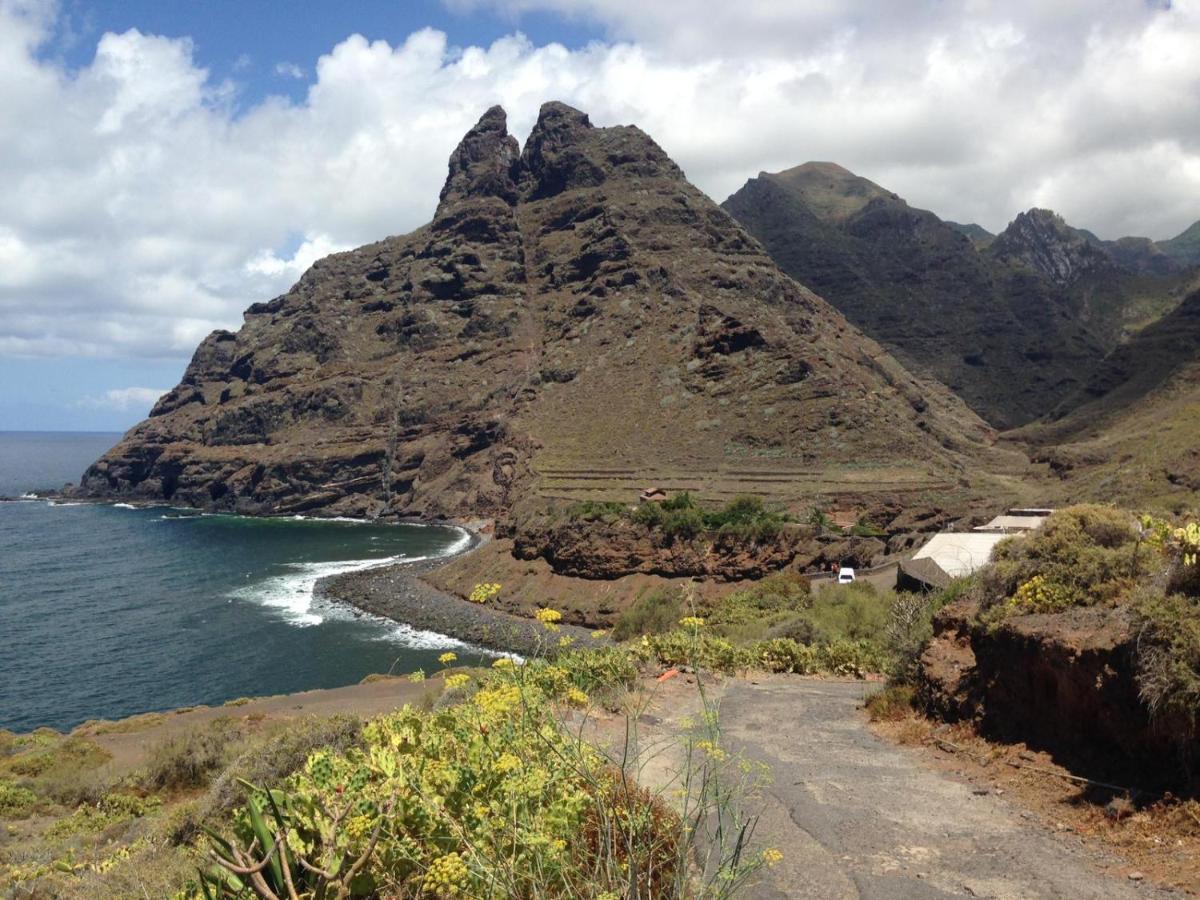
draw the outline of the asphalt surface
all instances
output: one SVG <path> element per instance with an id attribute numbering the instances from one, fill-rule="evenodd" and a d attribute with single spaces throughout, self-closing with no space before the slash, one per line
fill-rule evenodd
<path id="1" fill-rule="evenodd" d="M 1126 898 L 1164 896 L 1150 885 L 1123 880 L 1100 870 L 1113 861 L 1069 835 L 1059 835 L 1021 816 L 1019 810 L 997 795 L 977 795 L 970 787 L 924 765 L 916 751 L 892 745 L 871 734 L 860 707 L 872 684 L 765 677 L 756 683 L 741 679 L 726 681 L 719 706 L 725 746 L 769 765 L 773 774 L 757 836 L 758 845 L 778 847 L 784 859 L 747 893 L 756 900 L 783 898 L 863 898 L 867 900 L 961 897 L 1016 898 Z"/>

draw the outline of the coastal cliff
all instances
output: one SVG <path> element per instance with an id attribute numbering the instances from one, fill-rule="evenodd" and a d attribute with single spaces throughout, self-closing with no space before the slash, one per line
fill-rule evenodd
<path id="1" fill-rule="evenodd" d="M 728 471 L 749 483 L 779 476 L 804 480 L 828 490 L 827 470 L 877 466 L 907 490 L 954 492 L 968 486 L 993 436 L 989 428 L 941 385 L 919 381 L 821 299 L 782 273 L 742 227 L 694 187 L 658 145 L 635 126 L 594 128 L 585 114 L 559 103 L 547 103 L 522 151 L 508 133 L 503 109 L 489 109 L 453 152 L 435 218 L 422 229 L 318 261 L 286 295 L 250 306 L 239 332 L 216 331 L 200 344 L 180 383 L 157 403 L 149 416 L 84 473 L 78 493 L 90 497 L 161 501 L 242 513 L 437 517 L 504 514 L 523 498 L 537 496 L 542 471 L 593 474 L 617 465 L 639 472 L 665 466 L 707 478 Z"/>

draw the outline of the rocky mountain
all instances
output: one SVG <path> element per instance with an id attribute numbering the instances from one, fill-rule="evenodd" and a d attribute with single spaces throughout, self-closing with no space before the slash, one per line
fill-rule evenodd
<path id="1" fill-rule="evenodd" d="M 1160 242 L 1155 246 L 1162 252 L 1182 266 L 1200 266 L 1200 221 L 1197 221 L 1175 238 Z"/>
<path id="2" fill-rule="evenodd" d="M 1052 419 L 1029 426 L 1014 435 L 1042 448 L 1034 453 L 1062 479 L 1068 497 L 1114 500 L 1136 506 L 1193 507 L 1200 496 L 1200 448 L 1195 439 L 1200 430 L 1200 290 L 1195 291 L 1159 320 L 1139 331 L 1103 361 L 1078 397 L 1064 404 Z"/>
<path id="3" fill-rule="evenodd" d="M 1087 232 L 1072 228 L 1058 215 L 1050 210 L 1035 208 L 1019 214 L 1009 226 L 993 240 L 986 250 L 993 259 L 1043 275 L 1058 286 L 1069 286 L 1085 275 L 1096 273 L 1110 275 L 1119 270 L 1116 261 L 1099 246 L 1099 240 Z"/>
<path id="4" fill-rule="evenodd" d="M 1077 301 L 1043 273 L 1042 268 L 1067 272 L 1103 262 L 1083 240 L 1069 243 L 1071 252 L 1044 251 L 1034 242 L 1047 234 L 1041 215 L 1027 214 L 980 253 L 960 228 L 945 222 L 930 212 L 911 207 L 895 194 L 830 163 L 810 163 L 776 174 L 761 173 L 722 204 L 762 243 L 781 268 L 825 297 L 852 322 L 893 351 L 903 363 L 946 383 L 986 420 L 1003 428 L 1027 422 L 1045 413 L 1079 389 L 1107 348 L 1080 315 Z"/>
<path id="5" fill-rule="evenodd" d="M 488 111 L 454 151 L 436 215 L 429 226 L 317 262 L 286 295 L 250 306 L 239 332 L 217 331 L 201 342 L 179 385 L 83 476 L 80 492 L 89 496 L 139 498 L 254 513 L 438 516 L 500 513 L 548 498 L 633 498 L 632 488 L 679 479 L 712 499 L 748 490 L 789 492 L 795 501 L 850 492 L 909 491 L 931 502 L 969 491 L 993 436 L 987 426 L 942 386 L 919 380 L 811 291 L 786 276 L 738 224 L 694 187 L 654 141 L 636 127 L 593 128 L 586 114 L 549 102 L 521 150 L 498 107 Z"/>
<path id="6" fill-rule="evenodd" d="M 945 224 L 968 237 L 977 249 L 982 249 L 988 246 L 995 238 L 994 234 L 976 223 L 961 223 L 945 220 Z"/>

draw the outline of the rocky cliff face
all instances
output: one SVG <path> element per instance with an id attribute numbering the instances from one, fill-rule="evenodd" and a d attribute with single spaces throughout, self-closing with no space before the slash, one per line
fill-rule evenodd
<path id="1" fill-rule="evenodd" d="M 1171 787 L 1195 761 L 1196 748 L 1186 722 L 1152 720 L 1139 694 L 1136 678 L 1135 649 L 1138 636 L 1126 612 L 1103 608 L 1075 608 L 1064 613 L 1019 616 L 991 628 L 977 621 L 978 607 L 972 600 L 960 600 L 944 608 L 934 619 L 934 636 L 921 657 L 920 696 L 927 710 L 948 721 L 973 720 L 994 736 L 1050 751 L 1079 770 L 1119 779 L 1133 773 L 1144 785 L 1158 778 L 1160 787 Z"/>
<path id="2" fill-rule="evenodd" d="M 1113 273 L 1118 268 L 1115 262 L 1090 235 L 1069 227 L 1062 218 L 1050 210 L 1034 208 L 1017 216 L 1014 220 L 989 246 L 987 251 L 994 259 L 1039 273 L 1060 286 L 1070 285 L 1086 274 L 1100 272 Z"/>
<path id="3" fill-rule="evenodd" d="M 546 103 L 523 151 L 507 133 L 502 109 L 490 109 L 455 149 L 434 221 L 414 232 L 320 260 L 286 295 L 249 307 L 239 332 L 215 332 L 200 345 L 180 384 L 83 477 L 80 492 L 95 497 L 131 497 L 245 512 L 433 516 L 500 513 L 537 492 L 541 469 L 580 471 L 668 465 L 703 479 L 725 469 L 782 465 L 812 473 L 843 465 L 908 467 L 928 484 L 963 489 L 965 465 L 991 441 L 988 428 L 942 387 L 919 381 L 811 292 L 784 275 L 736 223 L 692 186 L 660 147 L 636 127 L 595 128 L 581 111 Z"/>
<path id="4" fill-rule="evenodd" d="M 1077 390 L 1105 349 L 1081 313 L 1081 304 L 1033 267 L 996 264 L 990 255 L 979 251 L 962 229 L 841 168 L 825 163 L 811 163 L 777 174 L 763 174 L 749 182 L 722 205 L 761 241 L 782 269 L 821 294 L 864 331 L 896 353 L 903 363 L 948 385 L 985 419 L 1000 427 L 1014 426 L 1040 416 Z M 1048 253 L 1030 257 L 1070 269 L 1076 257 Z M 1015 248 L 1015 238 L 1009 234 L 1007 245 Z"/>

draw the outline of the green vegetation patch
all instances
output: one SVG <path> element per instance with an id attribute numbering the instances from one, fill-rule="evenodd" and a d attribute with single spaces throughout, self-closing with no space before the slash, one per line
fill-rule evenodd
<path id="1" fill-rule="evenodd" d="M 37 796 L 29 789 L 15 785 L 7 781 L 0 781 L 0 818 L 15 818 L 24 816 L 32 812 L 37 803 Z"/>
<path id="2" fill-rule="evenodd" d="M 579 678 L 624 679 L 629 673 L 612 651 L 566 652 L 556 661 L 538 660 L 519 666 L 501 659 L 493 671 L 474 679 L 477 689 L 470 694 L 465 673 L 447 689 L 462 694 L 461 702 L 428 712 L 408 707 L 370 721 L 362 731 L 362 744 L 343 751 L 322 748 L 310 754 L 301 770 L 278 782 L 244 782 L 246 801 L 219 829 L 206 830 L 208 847 L 219 861 L 185 892 L 190 898 L 249 896 L 244 869 L 260 867 L 256 895 L 341 896 L 684 897 L 730 897 L 758 866 L 777 857 L 747 851 L 748 819 L 731 804 L 738 790 L 718 784 L 727 755 L 709 715 L 684 754 L 690 762 L 683 803 L 673 806 L 645 789 L 567 729 L 556 715 L 561 706 L 587 708 L 592 700 L 578 685 Z M 690 864 L 697 836 L 714 817 L 729 824 L 710 871 L 697 872 Z"/>
<path id="3" fill-rule="evenodd" d="M 981 601 L 993 621 L 1009 615 L 1055 612 L 1079 605 L 1113 605 L 1129 597 L 1137 585 L 1161 567 L 1160 555 L 1145 542 L 1137 519 L 1126 511 L 1100 505 L 1084 505 L 1067 508 L 1050 516 L 1044 525 L 1030 534 L 1002 541 L 993 551 L 993 563 L 982 572 L 979 582 Z"/>
<path id="4" fill-rule="evenodd" d="M 585 501 L 569 506 L 565 513 L 570 520 L 611 522 L 630 521 L 661 532 L 668 537 L 691 540 L 704 535 L 762 542 L 775 538 L 788 520 L 787 514 L 768 509 L 760 498 L 751 496 L 738 497 L 719 509 L 705 509 L 689 492 L 680 492 L 659 503 L 643 503 L 633 506 L 609 502 Z"/>
<path id="5" fill-rule="evenodd" d="M 1140 628 L 1137 659 L 1140 696 L 1154 717 L 1165 715 L 1183 717 L 1193 730 L 1200 711 L 1200 610 L 1196 598 L 1177 594 L 1163 596 L 1152 591 L 1142 591 L 1135 599 L 1133 605 Z"/>
<path id="6" fill-rule="evenodd" d="M 684 614 L 682 596 L 679 590 L 653 590 L 638 596 L 633 603 L 620 614 L 612 629 L 612 637 L 619 642 L 647 634 L 663 633 L 672 629 Z"/>

